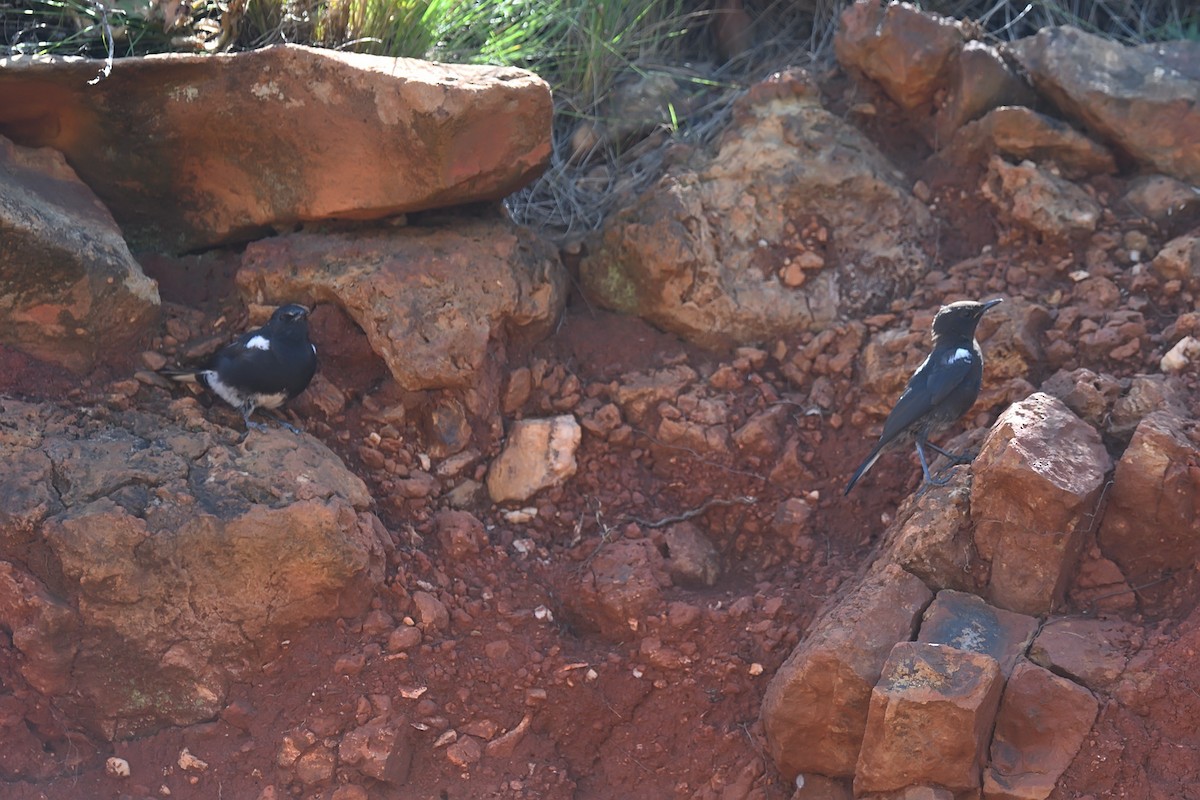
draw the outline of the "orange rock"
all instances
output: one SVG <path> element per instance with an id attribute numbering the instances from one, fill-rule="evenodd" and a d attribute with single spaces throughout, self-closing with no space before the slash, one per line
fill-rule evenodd
<path id="1" fill-rule="evenodd" d="M 229 55 L 166 55 L 118 60 L 110 77 L 89 87 L 97 64 L 84 60 L 12 60 L 0 74 L 0 132 L 22 144 L 60 149 L 83 179 L 105 201 L 131 241 L 175 252 L 251 238 L 270 227 L 331 218 L 376 219 L 404 212 L 501 198 L 527 183 L 549 161 L 552 102 L 546 82 L 521 69 L 442 64 L 284 45 Z"/>
<path id="2" fill-rule="evenodd" d="M 919 615 L 932 596 L 921 580 L 891 564 L 873 573 L 845 600 L 819 622 L 773 677 L 765 695 L 761 714 L 770 753 L 778 769 L 791 781 L 799 773 L 814 772 L 829 776 L 853 775 L 864 733 L 872 690 L 896 641 L 909 639 L 914 633 Z"/>
<path id="3" fill-rule="evenodd" d="M 1095 429 L 1078 419 L 1059 399 L 1038 392 L 1006 410 L 993 427 L 973 467 L 974 477 L 971 500 L 971 516 L 975 524 L 975 542 L 980 555 L 991 563 L 991 574 L 985 596 L 993 605 L 1024 613 L 1044 613 L 1061 601 L 1079 555 L 1083 531 L 1091 524 L 1111 461 Z"/>
<path id="4" fill-rule="evenodd" d="M 1076 756 L 1097 715 L 1099 706 L 1097 700 L 1087 689 L 1026 661 L 1022 661 L 1014 670 L 1007 684 L 997 718 L 991 749 L 991 764 L 985 776 L 983 797 L 989 800 L 1044 800 L 1049 797 L 1060 777 Z"/>
<path id="5" fill-rule="evenodd" d="M 854 785 L 856 794 L 892 791 L 909 786 L 936 785 L 960 792 L 979 788 L 981 765 L 1004 684 L 997 661 L 989 656 L 940 645 L 917 642 L 900 642 L 892 649 L 873 694 Z"/>

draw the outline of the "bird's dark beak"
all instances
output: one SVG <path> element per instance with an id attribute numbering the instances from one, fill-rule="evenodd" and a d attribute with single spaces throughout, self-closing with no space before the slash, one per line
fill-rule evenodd
<path id="1" fill-rule="evenodd" d="M 1003 298 L 998 298 L 982 303 L 982 311 L 986 312 L 989 309 L 1003 302 Z"/>

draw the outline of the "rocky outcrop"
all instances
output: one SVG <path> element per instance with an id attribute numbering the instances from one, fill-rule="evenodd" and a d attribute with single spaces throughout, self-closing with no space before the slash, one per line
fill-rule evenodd
<path id="1" fill-rule="evenodd" d="M 97 192 L 135 245 L 177 252 L 251 238 L 299 222 L 336 218 L 377 219 L 401 213 L 502 197 L 521 187 L 544 167 L 550 155 L 551 96 L 545 81 L 516 68 L 440 64 L 286 45 L 226 55 L 166 55 L 118 60 L 110 76 L 91 86 L 97 63 L 80 59 L 7 58 L 0 73 L 0 132 L 21 144 L 61 150 L 85 182 Z"/>
<path id="2" fill-rule="evenodd" d="M 1077 754 L 1097 716 L 1099 703 L 1086 688 L 1027 661 L 1017 665 L 1007 683 L 995 722 L 995 730 L 991 744 L 991 762 L 983 784 L 983 796 L 989 800 L 1044 800 L 1050 796 L 1060 778 Z"/>
<path id="3" fill-rule="evenodd" d="M 900 642 L 893 648 L 872 693 L 865 734 L 854 780 L 855 794 L 898 790 L 910 786 L 942 786 L 955 791 L 970 791 L 979 785 L 985 742 L 993 724 L 1004 684 L 997 661 L 988 655 L 920 642 Z"/>
<path id="4" fill-rule="evenodd" d="M 13 631 L 13 642 L 23 659 L 22 678 L 81 725 L 106 738 L 124 737 L 168 724 L 185 724 L 214 717 L 223 705 L 229 683 L 245 668 L 273 657 L 288 634 L 315 620 L 362 612 L 382 573 L 387 536 L 372 512 L 366 488 L 329 450 L 312 438 L 279 430 L 253 434 L 240 444 L 231 443 L 196 412 L 194 400 L 178 401 L 169 418 L 136 411 L 113 414 L 0 400 L 0 440 L 12 460 L 0 479 L 0 627 Z"/>
<path id="5" fill-rule="evenodd" d="M 981 188 L 983 195 L 1011 222 L 1047 237 L 1065 239 L 1094 231 L 1100 220 L 1101 207 L 1088 193 L 1076 185 L 1040 168 L 1030 160 L 1013 166 L 998 156 L 993 156 L 988 164 L 988 171 Z"/>
<path id="6" fill-rule="evenodd" d="M 113 217 L 60 154 L 48 148 L 34 149 L 17 146 L 0 136 L 0 294 L 0 343 L 76 371 L 86 371 L 98 359 L 111 358 L 143 335 L 158 316 L 159 296 L 156 283 L 147 277 L 132 256 Z"/>
<path id="7" fill-rule="evenodd" d="M 559 317 L 565 301 L 565 274 L 552 247 L 532 233 L 495 217 L 349 233 L 299 233 L 259 241 L 247 247 L 236 281 L 253 302 L 276 304 L 300 299 L 337 304 L 364 330 L 373 350 L 382 357 L 398 384 L 407 391 L 468 387 L 480 381 L 486 366 L 495 361 L 510 338 L 536 339 L 545 334 Z"/>
<path id="8" fill-rule="evenodd" d="M 1061 602 L 1078 557 L 1084 532 L 1097 515 L 1098 503 L 1111 462 L 1095 429 L 1079 420 L 1057 399 L 1040 393 L 1010 407 L 995 424 L 974 465 L 971 511 L 977 552 L 990 564 L 990 576 L 985 595 L 996 606 L 1023 613 L 1045 613 Z"/>
<path id="9" fill-rule="evenodd" d="M 1194 133 L 1200 126 L 1200 109 L 1194 101 L 1200 93 L 1200 43 L 1185 40 L 1132 47 L 1069 26 L 1044 29 L 1034 36 L 1016 41 L 1009 47 L 1041 95 L 1050 99 L 1063 114 L 1094 131 L 1140 162 L 1155 169 L 1194 182 L 1200 182 L 1200 143 Z"/>
<path id="10" fill-rule="evenodd" d="M 842 66 L 879 84 L 890 98 L 907 111 L 927 110 L 934 103 L 935 95 L 945 85 L 952 61 L 963 47 L 966 37 L 959 22 L 936 14 L 923 13 L 908 3 L 892 3 L 882 7 L 877 3 L 860 1 L 852 4 L 842 13 L 835 41 L 836 56 Z"/>
<path id="11" fill-rule="evenodd" d="M 1195 423 L 1186 421 L 1169 412 L 1153 412 L 1142 420 L 1117 465 L 1107 507 L 1099 529 L 1098 539 L 1102 550 L 1120 566 L 1126 578 L 1134 585 L 1154 584 L 1181 565 L 1195 563 L 1200 557 L 1200 471 L 1196 467 L 1200 460 Z M 1151 603 L 1158 595 L 1154 585 L 1148 585 L 1141 595 Z"/>
<path id="12" fill-rule="evenodd" d="M 890 564 L 864 581 L 813 629 L 771 679 L 763 703 L 761 715 L 772 760 L 789 781 L 801 773 L 814 772 L 829 776 L 853 776 L 872 701 L 872 691 L 896 642 L 911 638 L 932 594 L 919 579 Z"/>
<path id="13" fill-rule="evenodd" d="M 1072 179 L 1116 172 L 1115 156 L 1107 148 L 1084 135 L 1064 122 L 1021 106 L 1002 106 L 961 127 L 935 159 L 967 171 L 986 161 L 988 155 L 999 154 L 1020 162 L 1029 161 L 1055 170 Z"/>
<path id="14" fill-rule="evenodd" d="M 790 72 L 752 88 L 736 107 L 734 123 L 711 157 L 694 152 L 627 208 L 612 216 L 579 269 L 587 294 L 604 307 L 638 315 L 659 327 L 706 346 L 750 342 L 791 333 L 798 327 L 821 328 L 839 317 L 879 305 L 913 284 L 926 268 L 920 243 L 929 227 L 929 212 L 906 191 L 901 178 L 868 139 L 821 106 L 816 89 L 802 73 Z"/>

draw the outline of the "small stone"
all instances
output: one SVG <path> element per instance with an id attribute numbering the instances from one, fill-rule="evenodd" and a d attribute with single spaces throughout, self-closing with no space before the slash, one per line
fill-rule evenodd
<path id="1" fill-rule="evenodd" d="M 428 632 L 449 628 L 450 620 L 449 611 L 441 601 L 429 592 L 423 591 L 413 592 L 413 602 L 416 608 L 418 622 L 423 631 Z"/>
<path id="2" fill-rule="evenodd" d="M 471 736 L 464 736 L 448 747 L 446 753 L 448 759 L 457 766 L 463 769 L 467 769 L 473 764 L 479 761 L 482 756 L 482 748 L 478 739 Z"/>
<path id="3" fill-rule="evenodd" d="M 524 501 L 543 489 L 561 484 L 576 473 L 577 465 L 575 453 L 580 443 L 582 430 L 574 415 L 564 415 L 552 418 L 523 420 L 513 424 L 502 452 L 491 465 L 486 480 L 489 493 L 494 502 Z"/>
<path id="4" fill-rule="evenodd" d="M 404 625 L 393 630 L 389 635 L 385 646 L 386 650 L 393 653 L 405 651 L 420 644 L 422 639 L 420 628 Z"/>
<path id="5" fill-rule="evenodd" d="M 177 762 L 179 767 L 184 770 L 203 771 L 208 769 L 208 763 L 194 756 L 187 748 L 183 748 L 178 757 Z"/>
<path id="6" fill-rule="evenodd" d="M 113 777 L 122 778 L 128 778 L 131 773 L 129 762 L 126 759 L 118 757 L 110 757 L 106 760 L 105 767 L 106 773 Z"/>

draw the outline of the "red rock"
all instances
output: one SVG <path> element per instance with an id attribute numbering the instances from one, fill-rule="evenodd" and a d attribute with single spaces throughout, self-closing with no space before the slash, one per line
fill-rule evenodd
<path id="1" fill-rule="evenodd" d="M 1193 146 L 1180 147 L 1200 126 L 1200 110 L 1193 101 L 1200 93 L 1200 43 L 1184 40 L 1133 47 L 1069 26 L 1044 28 L 1036 35 L 1017 40 L 1008 47 L 1039 92 L 1065 114 L 1108 140 L 1139 162 L 1153 166 L 1157 170 L 1193 182 L 1200 181 L 1200 148 Z"/>
<path id="2" fill-rule="evenodd" d="M 1044 800 L 1050 796 L 1059 779 L 1078 753 L 1097 716 L 1099 703 L 1087 689 L 1024 660 L 1017 665 L 1008 681 L 996 720 L 991 749 L 991 763 L 985 775 L 983 797 L 987 800 Z"/>
<path id="3" fill-rule="evenodd" d="M 678 586 L 696 588 L 714 586 L 721 574 L 720 557 L 711 540 L 693 523 L 683 522 L 668 526 L 663 532 L 663 541 L 667 549 L 666 568 L 674 583 Z"/>
<path id="4" fill-rule="evenodd" d="M 590 301 L 621 312 L 638 315 L 655 326 L 706 347 L 774 340 L 803 329 L 826 330 L 838 320 L 877 306 L 876 299 L 911 286 L 927 269 L 920 243 L 930 228 L 928 208 L 914 199 L 878 147 L 844 120 L 823 108 L 807 74 L 791 70 L 772 77 L 762 91 L 749 90 L 735 105 L 734 121 L 719 141 L 716 153 L 694 149 L 629 206 L 609 216 L 602 231 L 579 265 L 580 282 Z M 824 268 L 806 271 L 804 285 L 792 289 L 777 277 L 787 263 L 810 249 L 792 221 L 818 217 L 827 228 L 838 232 L 823 248 Z"/>
<path id="5" fill-rule="evenodd" d="M 854 774 L 865 729 L 871 694 L 893 645 L 914 635 L 920 614 L 933 595 L 920 580 L 892 564 L 872 572 L 851 594 L 822 618 L 773 676 L 764 697 L 761 715 L 770 755 L 787 780 L 793 780 L 798 773 L 818 773 L 830 776 L 848 776 Z"/>
<path id="6" fill-rule="evenodd" d="M 945 145 L 960 127 L 999 107 L 1017 107 L 1033 105 L 1036 97 L 1032 90 L 1004 60 L 997 49 L 980 41 L 967 41 L 950 62 L 948 69 L 948 87 L 946 98 L 937 111 L 932 129 L 935 145 Z"/>
<path id="7" fill-rule="evenodd" d="M 332 780 L 336 766 L 336 759 L 333 751 L 322 745 L 318 745 L 302 754 L 294 763 L 293 768 L 297 779 L 306 786 L 314 786 L 324 784 Z"/>
<path id="8" fill-rule="evenodd" d="M 995 606 L 1023 613 L 1045 613 L 1062 599 L 1079 554 L 1083 532 L 1091 523 L 1111 462 L 1097 432 L 1074 415 L 1057 399 L 1039 392 L 1007 409 L 995 423 L 973 467 L 974 481 L 971 498 L 971 516 L 975 524 L 975 541 L 980 555 L 992 565 L 985 597 Z"/>
<path id="9" fill-rule="evenodd" d="M 85 60 L 17 59 L 0 74 L 0 132 L 26 145 L 54 147 L 64 153 L 89 186 L 98 187 L 130 240 L 175 251 L 197 250 L 223 242 L 249 239 L 267 228 L 329 218 L 378 219 L 406 212 L 505 197 L 541 171 L 550 156 L 551 96 L 545 81 L 520 69 L 430 63 L 285 44 L 236 54 L 208 55 L 174 54 L 122 59 L 108 79 L 86 86 L 98 67 Z"/>
<path id="10" fill-rule="evenodd" d="M 483 750 L 479 740 L 469 736 L 463 736 L 447 748 L 446 755 L 451 762 L 462 769 L 467 769 L 482 758 Z"/>
<path id="11" fill-rule="evenodd" d="M 889 528 L 885 542 L 886 559 L 920 578 L 932 589 L 955 589 L 971 592 L 982 591 L 987 574 L 982 571 L 972 538 L 969 512 L 970 493 L 965 483 L 952 480 L 949 485 L 923 494 L 913 502 L 902 507 L 897 524 Z"/>
<path id="12" fill-rule="evenodd" d="M 577 592 L 564 598 L 567 608 L 583 627 L 598 631 L 607 638 L 620 640 L 632 638 L 642 624 L 642 618 L 661 602 L 661 588 L 667 581 L 661 554 L 649 539 L 622 539 L 604 545 L 583 575 Z"/>
<path id="13" fill-rule="evenodd" d="M 436 514 L 434 520 L 439 541 L 445 554 L 452 559 L 460 560 L 469 555 L 478 554 L 488 543 L 487 535 L 483 525 L 474 515 L 464 511 L 442 510 Z"/>
<path id="14" fill-rule="evenodd" d="M 1155 411 L 1169 412 L 1185 418 L 1187 413 L 1172 383 L 1164 375 L 1134 375 L 1129 383 L 1128 391 L 1115 401 L 1107 426 L 1109 434 L 1124 441 L 1129 441 L 1137 428 L 1145 417 Z"/>
<path id="15" fill-rule="evenodd" d="M 414 626 L 405 625 L 396 628 L 389 636 L 385 648 L 388 652 L 399 652 L 407 650 L 421 643 L 422 637 L 421 630 Z"/>
<path id="16" fill-rule="evenodd" d="M 964 169 L 972 169 L 993 154 L 1000 154 L 1018 162 L 1028 160 L 1057 170 L 1070 179 L 1080 179 L 1097 174 L 1109 174 L 1116 171 L 1114 156 L 1106 147 L 1058 120 L 1024 107 L 1006 106 L 994 109 L 979 119 L 963 126 L 954 136 L 944 150 L 935 156 L 936 161 Z"/>
<path id="17" fill-rule="evenodd" d="M 1003 675 L 1007 676 L 1028 648 L 1038 630 L 1038 619 L 992 607 L 975 595 L 951 590 L 944 590 L 939 592 L 923 616 L 917 640 L 921 642 L 947 645 L 961 650 L 988 655 L 996 659 Z"/>
<path id="18" fill-rule="evenodd" d="M 1042 235 L 1057 239 L 1066 239 L 1094 231 L 1100 219 L 1102 209 L 1098 203 L 1080 187 L 1026 160 L 1016 165 L 1010 164 L 998 155 L 993 155 L 988 163 L 988 172 L 981 186 L 982 195 L 1008 220 Z"/>
<path id="19" fill-rule="evenodd" d="M 477 218 L 446 223 L 342 233 L 301 232 L 258 241 L 246 247 L 236 279 L 242 293 L 256 302 L 287 302 L 305 298 L 336 303 L 354 320 L 402 388 L 411 391 L 478 386 L 496 357 L 496 344 L 518 336 L 536 339 L 550 330 L 565 301 L 565 277 L 554 248 L 530 232 L 498 218 Z"/>
<path id="20" fill-rule="evenodd" d="M 890 98 L 908 112 L 931 104 L 936 93 L 946 87 L 949 67 L 954 57 L 964 45 L 965 35 L 956 20 L 920 11 L 908 3 L 892 3 L 883 8 L 869 0 L 859 0 L 842 12 L 834 44 L 838 62 L 848 71 L 864 75 L 879 84 Z"/>
<path id="21" fill-rule="evenodd" d="M 1087 368 L 1080 368 L 1068 373 L 1064 370 L 1060 370 L 1045 381 L 1040 389 L 1044 392 L 1059 398 L 1070 410 L 1094 427 L 1101 428 L 1110 413 L 1121 390 L 1121 384 L 1116 378 L 1106 373 L 1098 374 Z"/>
<path id="22" fill-rule="evenodd" d="M 407 732 L 407 723 L 377 719 L 365 725 L 350 731 L 344 736 L 338 748 L 338 757 L 342 763 L 357 768 L 363 775 L 385 783 L 392 787 L 398 787 L 407 782 L 413 751 Z"/>
<path id="23" fill-rule="evenodd" d="M 1195 563 L 1200 557 L 1200 462 L 1200 449 L 1187 433 L 1196 430 L 1196 423 L 1165 412 L 1153 412 L 1143 419 L 1117 465 L 1105 512 L 1099 528 L 1098 541 L 1103 552 L 1120 566 L 1127 579 L 1135 585 L 1147 583 L 1184 564 Z M 1147 587 L 1142 600 L 1156 597 L 1155 587 Z"/>
<path id="24" fill-rule="evenodd" d="M 427 633 L 447 629 L 450 623 L 449 612 L 445 604 L 432 594 L 425 591 L 415 591 L 412 596 L 413 603 L 416 609 L 418 623 L 423 631 Z"/>
<path id="25" fill-rule="evenodd" d="M 979 788 L 981 767 L 1004 683 L 996 660 L 988 656 L 939 645 L 916 642 L 900 642 L 892 649 L 873 694 L 854 785 L 856 794 L 897 790 L 912 785 L 936 785 L 956 791 L 966 791 Z"/>
<path id="26" fill-rule="evenodd" d="M 1130 653 L 1140 642 L 1140 637 L 1130 625 L 1119 620 L 1061 618 L 1047 621 L 1030 648 L 1029 660 L 1096 691 L 1109 691 L 1125 669 Z"/>
<path id="27" fill-rule="evenodd" d="M 37 150 L 16 146 L 0 135 L 0 229 L 3 233 L 3 246 L 0 250 L 0 345 L 10 345 L 30 355 L 82 373 L 98 360 L 123 354 L 158 319 L 160 302 L 157 284 L 147 277 L 134 259 L 112 215 L 72 169 L 61 154 L 49 149 Z M 0 117 L 10 110 L 0 98 Z M 11 71 L 0 71 L 0 86 Z"/>

